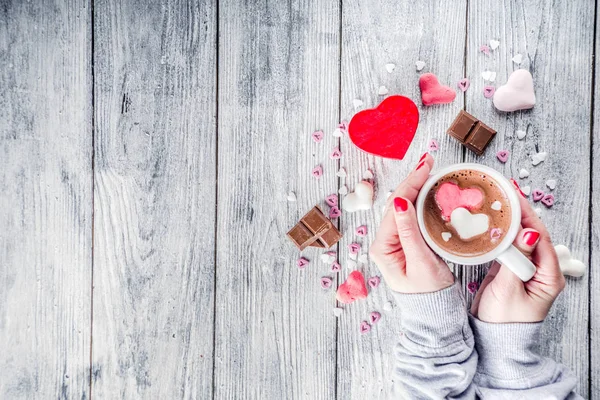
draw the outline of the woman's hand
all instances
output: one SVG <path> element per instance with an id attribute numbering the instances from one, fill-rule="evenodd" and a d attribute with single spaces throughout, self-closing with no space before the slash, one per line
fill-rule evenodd
<path id="1" fill-rule="evenodd" d="M 421 158 L 417 167 L 398 187 L 390 197 L 393 206 L 388 205 L 375 239 L 370 248 L 370 257 L 377 265 L 389 287 L 393 290 L 402 293 L 425 293 L 437 291 L 450 286 L 454 283 L 454 277 L 447 264 L 428 247 L 420 233 L 415 210 L 413 204 L 420 190 L 427 179 L 433 165 L 433 159 L 427 152 Z"/>
<path id="2" fill-rule="evenodd" d="M 534 262 L 537 267 L 536 273 L 530 281 L 524 283 L 507 267 L 495 262 L 484 279 L 471 307 L 471 313 L 481 321 L 495 323 L 538 322 L 544 320 L 556 298 L 564 288 L 565 284 L 564 276 L 560 270 L 558 260 L 547 229 L 526 200 L 519 195 L 522 212 L 522 228 L 513 244 Z"/>

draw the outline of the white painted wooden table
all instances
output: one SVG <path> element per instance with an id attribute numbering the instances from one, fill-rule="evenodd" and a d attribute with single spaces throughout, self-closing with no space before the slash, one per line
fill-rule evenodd
<path id="1" fill-rule="evenodd" d="M 589 0 L 538 1 L 516 0 L 328 1 L 106 0 L 30 1 L 0 0 L 0 399 L 40 398 L 353 399 L 384 398 L 391 385 L 392 346 L 399 332 L 398 309 L 385 313 L 382 321 L 367 335 L 359 335 L 358 323 L 392 297 L 383 284 L 365 300 L 346 307 L 340 319 L 333 317 L 334 291 L 322 291 L 318 278 L 328 274 L 315 249 L 303 253 L 314 262 L 301 272 L 294 265 L 299 254 L 284 235 L 303 213 L 345 184 L 351 189 L 369 167 L 375 174 L 377 200 L 373 211 L 341 216 L 339 226 L 346 235 L 337 248 L 343 266 L 354 227 L 366 223 L 371 231 L 362 242 L 365 249 L 373 238 L 387 191 L 393 189 L 413 166 L 431 138 L 439 139 L 438 165 L 472 160 L 498 168 L 509 177 L 525 166 L 533 172 L 521 183 L 542 188 L 546 179 L 557 178 L 556 205 L 542 214 L 556 242 L 568 245 L 577 257 L 594 266 L 600 261 L 600 149 L 597 66 L 594 60 L 597 5 Z M 379 85 L 419 101 L 415 60 L 420 60 L 444 82 L 453 85 L 463 77 L 471 78 L 471 88 L 448 106 L 420 107 L 421 122 L 410 151 L 403 161 L 384 160 L 361 153 L 344 138 L 330 136 L 339 121 L 352 117 L 354 98 L 371 107 L 383 98 L 376 93 Z M 592 268 L 586 277 L 569 280 L 544 326 L 542 352 L 568 365 L 577 374 L 579 394 L 600 399 L 600 270 Z M 516 68 L 510 59 L 519 52 L 534 77 L 538 103 L 532 111 L 500 115 L 483 96 L 483 70 L 496 70 L 498 85 Z M 459 110 L 464 108 L 500 132 L 484 156 L 476 158 L 443 133 Z M 486 268 L 454 269 L 462 284 L 483 278 Z M 538 150 L 550 153 L 547 162 L 532 168 L 527 157 Z M 489 57 L 479 52 L 479 46 L 494 38 L 501 44 Z M 499 148 L 511 151 L 509 162 L 502 166 L 494 156 Z M 324 141 L 316 145 L 309 136 L 317 128 L 327 132 Z M 316 182 L 309 173 L 316 164 L 323 164 L 324 177 Z M 332 162 L 327 155 L 339 144 L 344 157 Z M 345 181 L 334 174 L 341 165 L 349 172 Z M 371 264 L 359 267 L 369 276 L 378 272 Z M 297 192 L 297 203 L 285 201 L 289 190 Z M 528 131 L 524 141 L 514 137 L 519 128 Z M 345 267 L 335 281 L 338 285 L 350 271 Z M 392 62 L 397 68 L 389 74 L 383 65 Z"/>

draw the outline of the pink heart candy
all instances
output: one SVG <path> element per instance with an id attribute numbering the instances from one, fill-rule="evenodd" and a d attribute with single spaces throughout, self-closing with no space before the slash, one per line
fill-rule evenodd
<path id="1" fill-rule="evenodd" d="M 496 90 L 495 87 L 491 86 L 485 86 L 484 89 L 483 93 L 485 98 L 490 98 L 494 96 Z"/>
<path id="2" fill-rule="evenodd" d="M 356 230 L 356 234 L 359 236 L 363 237 L 367 235 L 367 227 L 364 225 L 360 225 Z"/>
<path id="3" fill-rule="evenodd" d="M 548 206 L 548 208 L 553 206 L 554 202 L 555 199 L 553 194 L 546 194 L 541 201 L 547 208 Z"/>
<path id="4" fill-rule="evenodd" d="M 313 132 L 311 136 L 314 141 L 314 142 L 318 143 L 323 139 L 324 135 L 323 131 L 322 130 L 318 130 L 318 131 Z"/>
<path id="5" fill-rule="evenodd" d="M 438 140 L 432 139 L 429 142 L 428 146 L 428 150 L 431 151 L 436 151 L 439 149 L 439 145 L 437 141 Z"/>
<path id="6" fill-rule="evenodd" d="M 469 282 L 467 288 L 470 293 L 473 294 L 478 290 L 479 286 L 479 285 L 477 282 L 473 281 L 474 282 Z"/>
<path id="7" fill-rule="evenodd" d="M 503 162 L 501 163 L 506 163 L 508 159 L 509 155 L 509 152 L 506 150 L 499 150 L 496 155 L 499 161 Z"/>
<path id="8" fill-rule="evenodd" d="M 341 265 L 336 261 L 334 261 L 331 266 L 331 272 L 339 272 L 341 269 Z"/>
<path id="9" fill-rule="evenodd" d="M 371 324 L 376 324 L 381 318 L 381 314 L 378 312 L 375 311 L 370 313 L 370 317 Z"/>
<path id="10" fill-rule="evenodd" d="M 338 196 L 335 194 L 330 194 L 330 195 L 326 197 L 325 201 L 330 207 L 337 206 L 338 202 Z"/>
<path id="11" fill-rule="evenodd" d="M 480 207 L 483 202 L 483 194 L 479 188 L 471 188 L 461 189 L 457 184 L 450 182 L 445 182 L 440 186 L 435 194 L 435 199 L 442 212 L 442 218 L 446 221 L 448 221 L 452 212 L 455 208 L 462 207 L 470 211 L 472 211 Z"/>
<path id="12" fill-rule="evenodd" d="M 371 329 L 371 327 L 367 321 L 362 321 L 360 325 L 360 331 L 363 335 L 364 334 L 368 333 Z"/>
<path id="13" fill-rule="evenodd" d="M 533 78 L 530 72 L 524 69 L 516 69 L 509 77 L 505 85 L 500 86 L 496 91 L 493 100 L 494 105 L 498 110 L 508 112 L 533 108 L 536 102 L 536 98 L 534 90 Z"/>
<path id="14" fill-rule="evenodd" d="M 300 269 L 304 269 L 305 267 L 309 262 L 309 260 L 304 257 L 300 257 L 297 261 L 297 267 Z"/>
<path id="15" fill-rule="evenodd" d="M 535 203 L 536 202 L 542 200 L 543 197 L 544 199 L 545 194 L 542 190 L 536 189 L 532 191 L 532 197 Z"/>
<path id="16" fill-rule="evenodd" d="M 338 124 L 338 128 L 345 131 L 347 130 L 347 122 L 345 121 L 343 121 Z"/>
<path id="17" fill-rule="evenodd" d="M 361 248 L 361 245 L 357 243 L 352 243 L 348 245 L 348 247 L 350 254 L 358 254 Z"/>
<path id="18" fill-rule="evenodd" d="M 489 56 L 491 48 L 487 45 L 481 45 L 479 51 Z"/>
<path id="19" fill-rule="evenodd" d="M 321 282 L 321 286 L 323 289 L 327 289 L 331 287 L 332 283 L 332 279 L 328 277 L 321 277 L 320 284 Z"/>
<path id="20" fill-rule="evenodd" d="M 312 173 L 313 176 L 318 179 L 322 176 L 323 172 L 322 167 L 321 165 L 318 165 L 313 168 Z"/>
<path id="21" fill-rule="evenodd" d="M 369 278 L 367 282 L 371 288 L 376 288 L 378 287 L 380 283 L 380 279 L 378 276 L 374 276 L 374 277 Z"/>
<path id="22" fill-rule="evenodd" d="M 464 92 L 470 87 L 470 80 L 466 78 L 462 78 L 458 83 L 458 86 L 461 91 Z"/>
<path id="23" fill-rule="evenodd" d="M 330 158 L 336 160 L 336 159 L 340 159 L 342 155 L 341 150 L 340 152 L 339 148 L 335 148 L 330 155 Z"/>
<path id="24" fill-rule="evenodd" d="M 497 228 L 494 228 L 490 230 L 490 237 L 492 241 L 494 241 L 500 238 L 502 234 L 502 233 L 501 229 Z"/>
<path id="25" fill-rule="evenodd" d="M 341 216 L 341 210 L 336 206 L 334 206 L 330 208 L 329 213 L 329 217 L 332 219 L 339 218 L 337 217 Z"/>

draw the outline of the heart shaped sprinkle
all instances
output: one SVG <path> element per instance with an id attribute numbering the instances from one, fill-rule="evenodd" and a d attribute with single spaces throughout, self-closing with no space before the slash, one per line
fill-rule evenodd
<path id="1" fill-rule="evenodd" d="M 452 212 L 458 207 L 462 207 L 468 210 L 474 210 L 479 208 L 483 202 L 483 194 L 479 188 L 470 188 L 462 189 L 456 184 L 452 182 L 446 182 L 441 184 L 435 194 L 435 198 L 436 202 L 441 209 L 442 217 L 447 222 Z"/>
<path id="2" fill-rule="evenodd" d="M 317 179 L 319 179 L 323 174 L 322 166 L 318 165 L 313 168 L 312 173 L 313 177 L 314 177 Z"/>
<path id="3" fill-rule="evenodd" d="M 474 282 L 469 282 L 467 286 L 468 291 L 472 294 L 475 294 L 479 287 L 479 285 L 477 282 L 473 281 Z"/>
<path id="4" fill-rule="evenodd" d="M 542 209 L 538 207 L 539 208 L 535 208 L 534 211 L 540 219 L 542 214 Z"/>
<path id="5" fill-rule="evenodd" d="M 341 271 L 341 265 L 336 261 L 334 261 L 331 266 L 330 271 L 336 273 L 340 271 Z"/>
<path id="6" fill-rule="evenodd" d="M 313 141 L 317 143 L 321 142 L 324 136 L 324 134 L 322 130 L 318 130 L 314 132 L 311 134 Z"/>
<path id="7" fill-rule="evenodd" d="M 526 135 L 526 131 L 522 130 L 517 130 L 516 133 L 518 139 L 520 140 L 524 139 Z"/>
<path id="8" fill-rule="evenodd" d="M 335 194 L 330 194 L 330 195 L 326 197 L 325 202 L 331 207 L 336 206 L 338 203 L 338 196 Z"/>
<path id="9" fill-rule="evenodd" d="M 391 301 L 386 301 L 388 302 L 385 302 L 383 307 L 384 311 L 391 311 L 393 309 L 393 305 Z"/>
<path id="10" fill-rule="evenodd" d="M 499 47 L 500 43 L 499 41 L 493 39 L 489 41 L 490 46 L 492 50 L 496 50 Z"/>
<path id="11" fill-rule="evenodd" d="M 538 189 L 534 189 L 532 193 L 532 197 L 535 203 L 541 200 L 545 195 L 545 194 L 542 190 Z"/>
<path id="12" fill-rule="evenodd" d="M 521 170 L 520 168 L 519 177 L 522 178 L 526 178 L 530 175 L 529 171 L 523 168 Z"/>
<path id="13" fill-rule="evenodd" d="M 531 187 L 529 186 L 525 186 L 521 188 L 521 191 L 525 196 L 529 196 L 531 192 Z"/>
<path id="14" fill-rule="evenodd" d="M 332 206 L 329 211 L 329 215 L 330 219 L 335 219 L 341 216 L 341 210 L 336 206 Z"/>
<path id="15" fill-rule="evenodd" d="M 353 101 L 353 105 L 355 109 L 359 108 L 363 105 L 363 101 L 359 99 L 354 99 Z"/>
<path id="16" fill-rule="evenodd" d="M 369 318 L 371 322 L 371 324 L 375 324 L 381 319 L 381 315 L 379 312 L 373 311 L 372 313 L 371 311 Z"/>
<path id="17" fill-rule="evenodd" d="M 336 297 L 338 301 L 347 304 L 351 303 L 358 299 L 362 299 L 366 298 L 368 294 L 367 289 L 365 283 L 364 277 L 361 272 L 356 270 L 351 272 L 346 281 L 338 287 L 337 293 Z"/>
<path id="18" fill-rule="evenodd" d="M 416 69 L 417 71 L 421 71 L 425 66 L 426 65 L 425 62 L 419 60 L 415 62 Z"/>
<path id="19" fill-rule="evenodd" d="M 360 325 L 360 333 L 362 334 L 364 334 L 368 333 L 371 329 L 371 327 L 367 321 L 362 321 Z"/>
<path id="20" fill-rule="evenodd" d="M 556 186 L 557 183 L 556 180 L 552 179 L 546 181 L 546 185 L 549 189 L 554 190 Z"/>
<path id="21" fill-rule="evenodd" d="M 363 175 L 363 179 L 368 180 L 374 179 L 374 177 L 373 173 L 370 169 L 366 169 Z"/>
<path id="22" fill-rule="evenodd" d="M 481 45 L 479 49 L 479 51 L 487 55 L 491 54 L 490 53 L 490 47 L 487 45 Z"/>
<path id="23" fill-rule="evenodd" d="M 342 154 L 339 148 L 334 148 L 334 149 L 330 155 L 330 158 L 334 160 L 340 159 L 342 155 Z"/>
<path id="24" fill-rule="evenodd" d="M 361 210 L 367 210 L 372 208 L 373 202 L 373 185 L 366 181 L 360 181 L 356 186 L 354 192 L 347 195 L 342 201 L 343 209 L 348 212 L 353 212 Z"/>
<path id="25" fill-rule="evenodd" d="M 322 262 L 326 264 L 330 264 L 334 262 L 336 257 L 336 253 L 333 251 L 328 251 L 330 252 L 323 253 L 320 257 Z"/>
<path id="26" fill-rule="evenodd" d="M 333 310 L 333 312 L 336 317 L 340 317 L 343 311 L 343 309 L 338 307 L 335 307 Z"/>
<path id="27" fill-rule="evenodd" d="M 429 142 L 428 146 L 428 150 L 431 151 L 436 151 L 439 149 L 439 145 L 436 139 L 431 139 Z"/>
<path id="28" fill-rule="evenodd" d="M 485 214 L 471 214 L 466 208 L 458 207 L 451 212 L 450 222 L 462 240 L 467 240 L 476 237 L 488 231 L 489 227 L 489 217 Z"/>
<path id="29" fill-rule="evenodd" d="M 586 265 L 582 262 L 573 258 L 570 251 L 566 246 L 562 245 L 556 245 L 555 248 L 561 270 L 564 276 L 565 275 L 576 277 L 580 277 L 584 275 L 587 269 Z"/>
<path id="30" fill-rule="evenodd" d="M 338 124 L 338 128 L 342 130 L 342 131 L 346 131 L 348 127 L 348 125 L 346 121 L 343 121 Z"/>
<path id="31" fill-rule="evenodd" d="M 321 277 L 320 281 L 322 289 L 328 289 L 331 287 L 332 283 L 332 279 L 329 277 Z"/>
<path id="32" fill-rule="evenodd" d="M 485 81 L 494 82 L 496 78 L 496 72 L 490 71 L 483 71 L 481 75 L 482 77 Z"/>
<path id="33" fill-rule="evenodd" d="M 297 261 L 296 263 L 298 268 L 300 269 L 304 269 L 307 264 L 308 266 L 309 260 L 304 257 L 300 257 Z"/>
<path id="34" fill-rule="evenodd" d="M 459 80 L 458 84 L 457 84 L 459 88 L 462 92 L 466 92 L 466 91 L 470 86 L 470 80 L 466 78 L 462 78 L 464 79 Z"/>
<path id="35" fill-rule="evenodd" d="M 355 269 L 357 266 L 357 262 L 354 260 L 350 258 L 347 261 L 346 259 L 346 264 L 348 269 L 351 270 Z"/>
<path id="36" fill-rule="evenodd" d="M 396 66 L 396 65 L 392 63 L 389 63 L 385 65 L 385 67 L 388 73 L 392 73 L 394 70 Z"/>
<path id="37" fill-rule="evenodd" d="M 503 163 L 506 163 L 508 159 L 509 155 L 509 152 L 506 150 L 499 150 L 496 155 L 499 161 Z"/>
<path id="38" fill-rule="evenodd" d="M 506 83 L 497 89 L 493 99 L 494 106 L 501 111 L 509 112 L 533 108 L 536 102 L 536 100 L 533 83 L 533 79 L 529 71 L 522 69 L 518 69 L 510 75 Z"/>
<path id="39" fill-rule="evenodd" d="M 523 56 L 520 54 L 516 54 L 512 59 L 513 62 L 518 65 L 519 63 L 520 65 L 523 60 Z"/>
<path id="40" fill-rule="evenodd" d="M 496 88 L 492 86 L 485 86 L 483 92 L 485 98 L 490 98 L 494 96 Z"/>
<path id="41" fill-rule="evenodd" d="M 545 152 L 540 152 L 531 156 L 533 165 L 536 166 L 542 162 L 544 162 L 545 161 L 547 157 L 547 153 Z"/>
<path id="42" fill-rule="evenodd" d="M 293 202 L 297 201 L 297 199 L 296 194 L 292 191 L 291 190 L 288 194 L 287 199 L 289 202 Z"/>
<path id="43" fill-rule="evenodd" d="M 544 196 L 541 201 L 545 206 L 549 208 L 553 206 L 555 199 L 553 194 L 548 194 Z"/>
<path id="44" fill-rule="evenodd" d="M 378 95 L 387 95 L 389 93 L 388 89 L 384 86 L 380 86 L 378 90 Z"/>
<path id="45" fill-rule="evenodd" d="M 427 106 L 431 105 L 451 103 L 455 99 L 456 95 L 455 91 L 449 87 L 440 84 L 436 75 L 429 73 L 422 74 L 419 79 L 419 87 L 420 85 L 422 103 Z"/>
<path id="46" fill-rule="evenodd" d="M 371 288 L 376 288 L 378 287 L 380 283 L 380 278 L 377 276 L 375 276 L 368 279 L 368 283 Z"/>
<path id="47" fill-rule="evenodd" d="M 358 256 L 358 260 L 357 258 L 358 263 L 365 264 L 369 263 L 368 262 L 368 255 L 366 254 L 360 254 L 362 255 Z"/>
<path id="48" fill-rule="evenodd" d="M 446 242 L 448 242 L 452 236 L 451 232 L 442 232 L 441 235 L 442 239 Z"/>
<path id="49" fill-rule="evenodd" d="M 357 228 L 356 229 L 356 234 L 359 236 L 363 237 L 367 235 L 367 226 L 363 225 L 362 225 Z"/>
<path id="50" fill-rule="evenodd" d="M 347 175 L 345 168 L 341 167 L 337 173 L 335 174 L 339 177 L 345 178 Z"/>
<path id="51" fill-rule="evenodd" d="M 492 241 L 493 242 L 501 238 L 502 233 L 501 229 L 497 228 L 492 228 L 490 231 L 490 238 Z"/>
<path id="52" fill-rule="evenodd" d="M 343 185 L 338 191 L 338 192 L 340 195 L 344 195 L 348 194 L 348 190 L 347 186 Z"/>
<path id="53" fill-rule="evenodd" d="M 342 137 L 344 135 L 345 131 L 339 128 L 337 128 L 332 132 L 332 136 L 337 137 Z"/>
<path id="54" fill-rule="evenodd" d="M 498 211 L 501 210 L 502 204 L 500 201 L 496 200 L 491 205 L 491 209 L 494 210 Z"/>
<path id="55" fill-rule="evenodd" d="M 352 243 L 348 245 L 348 247 L 350 254 L 358 254 L 361 248 L 361 245 L 357 243 Z"/>

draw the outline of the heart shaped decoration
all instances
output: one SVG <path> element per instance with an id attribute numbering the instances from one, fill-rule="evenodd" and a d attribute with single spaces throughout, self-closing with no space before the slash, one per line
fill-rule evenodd
<path id="1" fill-rule="evenodd" d="M 371 324 L 376 324 L 381 318 L 381 314 L 378 312 L 374 311 L 373 313 L 372 311 L 369 317 Z"/>
<path id="2" fill-rule="evenodd" d="M 523 186 L 525 187 L 521 187 L 521 191 L 525 196 L 526 198 L 531 193 L 531 189 L 530 186 Z"/>
<path id="3" fill-rule="evenodd" d="M 339 208 L 336 206 L 332 206 L 329 211 L 329 215 L 330 219 L 335 219 L 341 216 L 341 212 Z"/>
<path id="4" fill-rule="evenodd" d="M 493 100 L 494 105 L 498 110 L 508 112 L 519 110 L 532 109 L 536 102 L 532 75 L 529 71 L 522 69 L 518 69 L 510 75 L 505 85 L 500 86 L 495 92 Z"/>
<path id="5" fill-rule="evenodd" d="M 341 150 L 340 152 L 339 148 L 335 148 L 330 155 L 330 158 L 334 160 L 340 159 L 342 155 Z"/>
<path id="6" fill-rule="evenodd" d="M 442 239 L 446 242 L 447 242 L 451 239 L 452 235 L 451 232 L 443 232 L 441 233 Z"/>
<path id="7" fill-rule="evenodd" d="M 523 130 L 517 130 L 516 133 L 518 139 L 521 140 L 525 138 L 527 132 Z"/>
<path id="8" fill-rule="evenodd" d="M 325 202 L 331 207 L 336 206 L 338 202 L 338 196 L 335 194 L 330 194 L 330 195 L 326 197 Z"/>
<path id="9" fill-rule="evenodd" d="M 336 174 L 339 177 L 345 178 L 347 175 L 345 168 L 341 167 Z"/>
<path id="10" fill-rule="evenodd" d="M 484 80 L 487 81 L 494 82 L 496 78 L 496 72 L 490 71 L 483 71 L 481 75 Z"/>
<path id="11" fill-rule="evenodd" d="M 360 330 L 361 334 L 365 334 L 369 332 L 371 329 L 371 327 L 368 322 L 364 321 L 362 321 L 360 325 Z"/>
<path id="12" fill-rule="evenodd" d="M 479 287 L 479 285 L 478 283 L 473 281 L 474 282 L 469 282 L 467 286 L 468 291 L 472 294 L 475 294 Z"/>
<path id="13" fill-rule="evenodd" d="M 500 162 L 505 163 L 507 162 L 509 156 L 509 152 L 506 150 L 501 150 L 497 152 L 497 157 Z"/>
<path id="14" fill-rule="evenodd" d="M 491 54 L 490 53 L 490 47 L 487 45 L 481 45 L 479 49 L 479 51 L 487 55 Z"/>
<path id="15" fill-rule="evenodd" d="M 461 207 L 471 211 L 477 209 L 482 205 L 484 197 L 482 192 L 477 188 L 471 188 L 461 189 L 457 184 L 450 182 L 445 182 L 440 186 L 435 194 L 435 199 L 441 210 L 442 217 L 446 222 L 450 218 L 451 214 L 456 208 Z"/>
<path id="16" fill-rule="evenodd" d="M 364 277 L 361 272 L 357 271 L 352 271 L 345 282 L 339 286 L 337 292 L 336 299 L 341 302 L 347 304 L 351 303 L 359 299 L 363 299 L 367 297 L 367 289 L 365 283 Z"/>
<path id="17" fill-rule="evenodd" d="M 289 202 L 293 202 L 297 201 L 297 198 L 295 193 L 291 191 L 288 194 L 287 199 Z"/>
<path id="18" fill-rule="evenodd" d="M 497 200 L 493 202 L 490 207 L 494 210 L 497 211 L 501 210 L 502 207 L 502 203 L 499 201 Z"/>
<path id="19" fill-rule="evenodd" d="M 450 221 L 451 224 L 462 240 L 467 240 L 487 232 L 489 228 L 489 217 L 485 214 L 472 214 L 465 208 L 460 207 L 452 211 Z"/>
<path id="20" fill-rule="evenodd" d="M 377 276 L 375 276 L 368 279 L 368 283 L 371 288 L 376 288 L 378 287 L 380 283 L 380 278 Z"/>
<path id="21" fill-rule="evenodd" d="M 483 93 L 485 98 L 491 98 L 494 96 L 496 88 L 492 86 L 485 86 L 484 89 Z"/>
<path id="22" fill-rule="evenodd" d="M 422 103 L 427 106 L 431 105 L 451 103 L 455 99 L 456 95 L 455 91 L 449 87 L 440 84 L 437 77 L 432 73 L 426 73 L 420 76 L 419 83 L 421 93 Z"/>
<path id="23" fill-rule="evenodd" d="M 348 245 L 348 247 L 350 254 L 358 254 L 361 248 L 361 245 L 357 243 L 352 243 Z"/>
<path id="24" fill-rule="evenodd" d="M 309 260 L 304 257 L 300 257 L 297 261 L 296 263 L 298 268 L 300 269 L 304 269 L 307 264 L 308 266 Z"/>
<path id="25" fill-rule="evenodd" d="M 556 180 L 552 179 L 550 179 L 545 182 L 547 187 L 552 190 L 554 190 L 556 186 L 557 183 Z"/>
<path id="26" fill-rule="evenodd" d="M 373 202 L 373 185 L 366 181 L 362 181 L 356 185 L 354 192 L 347 195 L 343 200 L 342 204 L 345 211 L 350 212 L 354 212 L 360 210 L 366 210 L 371 209 Z"/>
<path id="27" fill-rule="evenodd" d="M 490 44 L 491 49 L 494 50 L 498 48 L 500 44 L 500 42 L 496 40 L 491 39 L 489 42 Z"/>
<path id="28" fill-rule="evenodd" d="M 542 190 L 536 189 L 534 189 L 532 193 L 532 197 L 535 202 L 542 200 L 543 197 L 544 199 L 545 194 Z"/>
<path id="29" fill-rule="evenodd" d="M 439 148 L 439 144 L 436 139 L 431 139 L 428 145 L 428 150 L 431 151 L 437 151 Z"/>
<path id="30" fill-rule="evenodd" d="M 425 67 L 426 63 L 420 60 L 415 62 L 416 70 L 418 71 L 420 71 Z"/>
<path id="31" fill-rule="evenodd" d="M 573 258 L 572 258 L 570 250 L 566 246 L 562 245 L 556 245 L 555 249 L 558 259 L 561 271 L 565 275 L 576 277 L 580 277 L 584 275 L 587 269 L 586 265 L 582 262 Z"/>
<path id="32" fill-rule="evenodd" d="M 367 235 L 367 227 L 364 225 L 360 225 L 356 230 L 356 234 L 359 236 L 363 237 Z"/>
<path id="33" fill-rule="evenodd" d="M 334 261 L 331 266 L 331 272 L 337 273 L 338 272 L 341 270 L 341 265 L 336 261 Z"/>
<path id="34" fill-rule="evenodd" d="M 502 233 L 501 229 L 497 228 L 494 228 L 490 230 L 490 238 L 493 242 L 501 238 Z"/>
<path id="35" fill-rule="evenodd" d="M 403 159 L 414 137 L 418 125 L 419 117 L 417 106 L 409 98 L 401 96 L 389 96 L 373 109 L 366 109 L 354 115 L 349 126 L 349 135 L 352 142 L 360 149 L 370 154 L 383 157 L 397 159 Z"/>
<path id="36" fill-rule="evenodd" d="M 314 142 L 318 143 L 323 139 L 324 135 L 323 131 L 322 130 L 318 130 L 318 131 L 313 132 L 311 136 L 314 141 Z"/>
<path id="37" fill-rule="evenodd" d="M 332 279 L 328 277 L 322 277 L 320 281 L 322 289 L 328 289 L 331 287 L 332 283 Z"/>
<path id="38" fill-rule="evenodd" d="M 549 208 L 553 206 L 555 199 L 553 194 L 548 194 L 544 196 L 541 201 L 545 206 Z"/>
<path id="39" fill-rule="evenodd" d="M 326 264 L 330 264 L 335 261 L 336 256 L 336 252 L 332 251 L 328 251 L 330 252 L 323 253 L 320 257 L 322 262 Z"/>
<path id="40" fill-rule="evenodd" d="M 543 162 L 546 160 L 547 156 L 547 152 L 540 152 L 531 156 L 533 165 L 536 166 L 542 162 Z"/>
<path id="41" fill-rule="evenodd" d="M 522 54 L 516 54 L 512 59 L 512 61 L 516 64 L 521 64 L 522 60 L 523 62 L 523 58 Z"/>
<path id="42" fill-rule="evenodd" d="M 529 171 L 523 168 L 522 168 L 519 173 L 519 177 L 521 178 L 525 178 L 529 176 L 530 175 Z"/>
<path id="43" fill-rule="evenodd" d="M 322 176 L 323 172 L 322 167 L 319 165 L 318 165 L 313 168 L 312 172 L 313 178 L 314 176 L 317 180 L 318 179 Z"/>
<path id="44" fill-rule="evenodd" d="M 464 78 L 460 80 L 457 85 L 462 92 L 466 92 L 466 91 L 470 86 L 470 80 L 466 78 Z"/>

